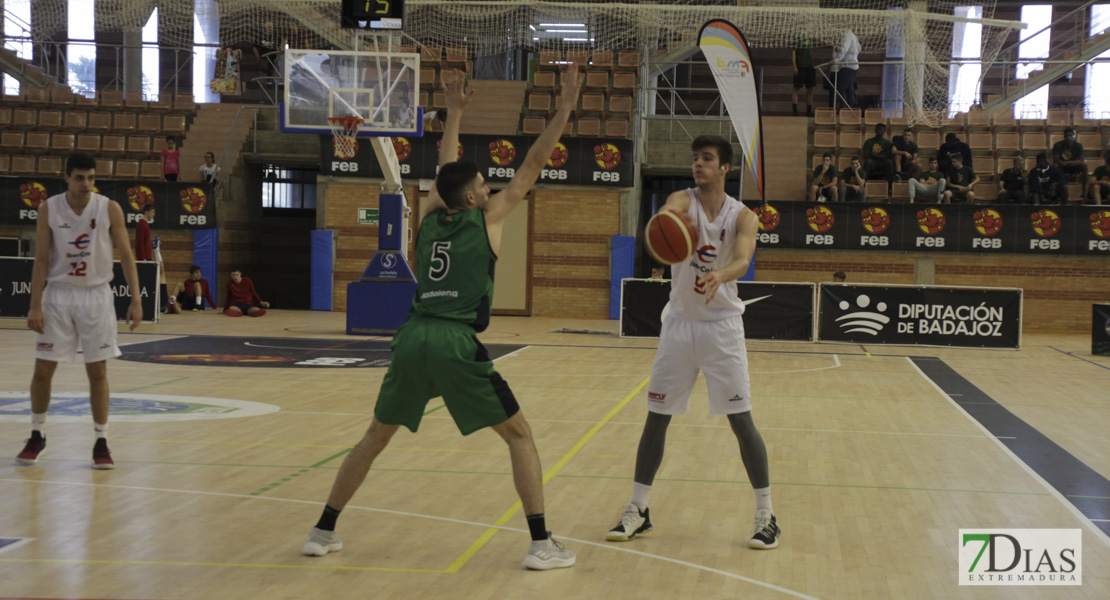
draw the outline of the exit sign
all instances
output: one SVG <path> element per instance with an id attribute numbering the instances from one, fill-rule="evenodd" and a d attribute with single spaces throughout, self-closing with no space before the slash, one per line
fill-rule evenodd
<path id="1" fill-rule="evenodd" d="M 375 208 L 358 208 L 358 224 L 375 225 L 379 225 L 379 209 Z"/>

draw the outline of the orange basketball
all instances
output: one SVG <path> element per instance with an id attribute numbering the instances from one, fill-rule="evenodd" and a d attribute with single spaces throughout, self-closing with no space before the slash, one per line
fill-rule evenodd
<path id="1" fill-rule="evenodd" d="M 691 255 L 697 246 L 698 238 L 697 228 L 687 214 L 664 209 L 650 219 L 646 228 L 645 245 L 648 251 L 655 260 L 663 264 L 672 265 L 683 261 Z"/>

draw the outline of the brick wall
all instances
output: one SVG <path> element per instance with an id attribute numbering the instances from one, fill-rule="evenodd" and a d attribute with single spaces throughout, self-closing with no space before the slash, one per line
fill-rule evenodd
<path id="1" fill-rule="evenodd" d="M 1049 257 L 946 255 L 926 255 L 935 261 L 934 284 L 983 287 L 1015 287 L 1024 289 L 1024 330 L 1089 332 L 1091 303 L 1110 302 L 1110 262 L 1101 257 Z M 794 250 L 764 250 L 757 254 L 756 279 L 760 281 L 831 281 L 832 272 L 845 271 L 849 283 L 873 283 L 914 284 L 915 259 L 927 256 L 886 253 L 838 252 Z"/>

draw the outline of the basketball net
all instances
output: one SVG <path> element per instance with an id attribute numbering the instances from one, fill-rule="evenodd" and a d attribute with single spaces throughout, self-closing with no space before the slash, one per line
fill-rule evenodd
<path id="1" fill-rule="evenodd" d="M 353 158 L 357 152 L 358 146 L 356 138 L 359 127 L 365 120 L 356 116 L 343 116 L 341 117 L 332 117 L 327 119 L 333 134 L 334 153 L 338 158 L 347 159 Z"/>

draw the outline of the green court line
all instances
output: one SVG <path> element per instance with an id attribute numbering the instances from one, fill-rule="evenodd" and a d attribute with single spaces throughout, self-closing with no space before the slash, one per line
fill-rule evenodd
<path id="1" fill-rule="evenodd" d="M 436 411 L 445 407 L 445 404 L 444 404 L 429 410 L 423 413 L 424 417 Z"/>
<path id="2" fill-rule="evenodd" d="M 310 466 L 309 468 L 318 468 L 325 464 L 350 452 L 354 448 L 345 448 L 345 449 L 317 463 Z"/>
<path id="3" fill-rule="evenodd" d="M 191 376 L 183 377 L 162 382 L 158 383 L 134 388 L 121 391 L 120 393 L 129 393 L 135 391 L 159 386 L 191 378 Z"/>
<path id="4" fill-rule="evenodd" d="M 301 468 L 299 471 L 277 481 L 269 484 L 248 495 L 257 496 L 264 492 L 269 491 L 285 482 L 291 481 L 292 478 L 297 477 L 304 473 L 308 472 L 312 469 L 319 468 L 329 462 L 350 452 L 353 448 L 345 448 L 345 449 L 314 464 L 306 468 Z"/>
<path id="5" fill-rule="evenodd" d="M 1110 499 L 1110 497 L 1100 496 L 1078 495 L 1068 495 L 1065 497 L 1072 498 L 1078 498 L 1097 499 L 1101 499 L 1106 500 Z"/>

